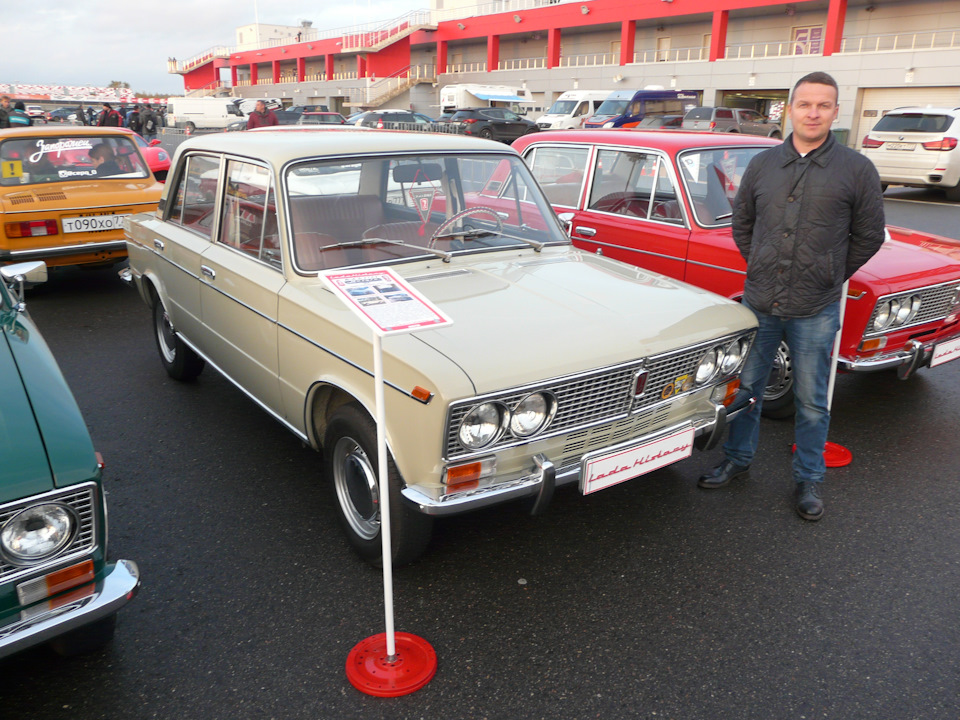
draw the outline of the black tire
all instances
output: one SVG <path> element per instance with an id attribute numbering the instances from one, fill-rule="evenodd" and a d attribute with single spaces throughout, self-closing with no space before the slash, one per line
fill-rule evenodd
<path id="1" fill-rule="evenodd" d="M 889 185 L 886 183 L 881 183 L 881 191 L 882 193 L 886 191 Z"/>
<path id="2" fill-rule="evenodd" d="M 947 200 L 954 202 L 960 202 L 960 183 L 952 188 L 946 188 L 944 192 Z"/>
<path id="3" fill-rule="evenodd" d="M 770 133 L 769 137 L 773 139 L 782 139 L 782 134 L 778 131 L 772 131 L 774 132 Z"/>
<path id="4" fill-rule="evenodd" d="M 165 309 L 160 299 L 156 298 L 154 302 L 153 311 L 156 343 L 161 361 L 168 375 L 177 381 L 192 381 L 200 374 L 206 363 L 176 335 Z"/>
<path id="5" fill-rule="evenodd" d="M 377 480 L 377 447 L 375 422 L 358 403 L 350 403 L 337 409 L 331 418 L 326 431 L 323 452 L 325 477 L 329 482 L 341 525 L 351 545 L 366 562 L 378 567 L 382 567 L 382 555 L 379 510 L 379 488 Z M 432 532 L 432 518 L 410 509 L 399 494 L 403 484 L 391 456 L 388 461 L 390 498 L 392 559 L 395 566 L 407 564 L 417 559 L 429 544 Z"/>
<path id="6" fill-rule="evenodd" d="M 116 625 L 116 613 L 102 619 L 68 632 L 50 641 L 49 645 L 57 654 L 63 657 L 70 657 L 95 652 L 104 648 L 113 638 Z"/>
<path id="7" fill-rule="evenodd" d="M 192 121 L 188 121 L 185 125 L 185 129 L 187 134 L 193 134 L 196 130 L 196 126 Z"/>
<path id="8" fill-rule="evenodd" d="M 776 354 L 764 393 L 762 408 L 762 416 L 772 419 L 785 419 L 791 417 L 795 414 L 793 382 L 793 372 L 789 348 L 785 342 L 781 342 Z"/>
<path id="9" fill-rule="evenodd" d="M 490 128 L 486 127 L 480 130 L 478 134 L 480 138 L 488 139 L 492 139 L 493 134 Z"/>

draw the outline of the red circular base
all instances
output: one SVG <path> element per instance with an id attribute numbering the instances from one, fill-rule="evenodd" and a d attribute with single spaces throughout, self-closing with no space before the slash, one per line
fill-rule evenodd
<path id="1" fill-rule="evenodd" d="M 853 457 L 851 451 L 845 447 L 828 441 L 825 445 L 824 456 L 826 466 L 831 468 L 842 467 L 851 464 Z M 792 444 L 792 452 L 796 452 L 796 445 Z"/>
<path id="2" fill-rule="evenodd" d="M 425 686 L 436 675 L 437 659 L 435 651 L 427 641 L 409 633 L 396 632 L 394 636 L 396 653 L 392 661 L 388 661 L 386 633 L 380 633 L 358 643 L 349 653 L 346 664 L 346 674 L 351 684 L 362 693 L 379 697 L 397 697 L 410 694 Z"/>

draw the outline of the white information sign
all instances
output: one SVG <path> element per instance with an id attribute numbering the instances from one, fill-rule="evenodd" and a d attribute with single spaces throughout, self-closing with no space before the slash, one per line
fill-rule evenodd
<path id="1" fill-rule="evenodd" d="M 689 427 L 638 445 L 634 445 L 597 456 L 585 458 L 583 462 L 581 481 L 581 493 L 588 494 L 653 471 L 671 464 L 691 455 L 695 436 L 693 427 Z"/>
<path id="2" fill-rule="evenodd" d="M 320 275 L 336 293 L 380 336 L 414 331 L 419 329 L 447 325 L 453 323 L 443 312 L 404 281 L 394 272 L 386 267 L 358 270 L 325 272 Z"/>
<path id="3" fill-rule="evenodd" d="M 932 355 L 930 363 L 930 367 L 934 367 L 940 364 L 960 358 L 960 337 L 949 341 L 937 344 Z"/>

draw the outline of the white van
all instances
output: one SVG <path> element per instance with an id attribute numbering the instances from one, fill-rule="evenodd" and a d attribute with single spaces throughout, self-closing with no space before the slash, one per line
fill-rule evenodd
<path id="1" fill-rule="evenodd" d="M 185 129 L 191 132 L 200 129 L 225 129 L 230 123 L 240 120 L 244 117 L 231 98 L 169 98 L 165 117 L 167 127 Z"/>
<path id="2" fill-rule="evenodd" d="M 583 127 L 584 120 L 593 115 L 602 102 L 610 95 L 610 91 L 575 90 L 562 93 L 544 115 L 538 118 L 536 122 L 540 129 L 579 129 Z"/>

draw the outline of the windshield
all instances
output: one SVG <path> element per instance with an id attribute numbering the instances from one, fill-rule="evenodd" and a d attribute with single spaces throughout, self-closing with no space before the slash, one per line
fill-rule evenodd
<path id="1" fill-rule="evenodd" d="M 625 99 L 608 99 L 601 104 L 596 113 L 598 115 L 608 115 L 610 116 L 621 115 L 627 107 L 629 100 Z"/>
<path id="2" fill-rule="evenodd" d="M 351 265 L 395 262 L 438 255 L 448 260 L 456 254 L 568 242 L 552 211 L 520 157 L 511 155 L 458 153 L 415 156 L 406 155 L 303 162 L 289 167 L 285 177 L 296 267 L 306 272 Z"/>
<path id="3" fill-rule="evenodd" d="M 78 179 L 121 178 L 146 178 L 149 173 L 131 138 L 114 136 L 72 136 L 66 135 L 13 139 L 5 140 L 0 146 L 0 186 L 9 186 L 74 181 Z"/>
<path id="4" fill-rule="evenodd" d="M 575 100 L 558 100 L 549 109 L 546 114 L 557 115 L 568 115 L 572 113 L 579 102 Z"/>
<path id="5" fill-rule="evenodd" d="M 678 166 L 698 223 L 703 226 L 730 225 L 732 215 L 732 202 L 748 164 L 758 154 L 768 148 L 761 147 L 735 147 L 700 149 L 687 151 L 679 155 Z"/>

